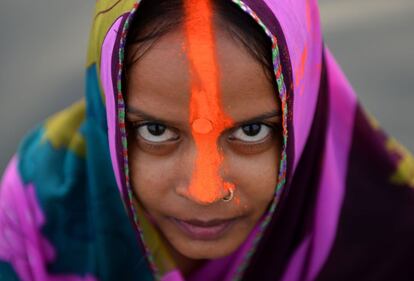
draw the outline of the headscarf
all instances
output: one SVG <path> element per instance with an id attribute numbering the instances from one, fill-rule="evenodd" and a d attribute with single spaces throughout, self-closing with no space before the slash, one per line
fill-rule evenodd
<path id="1" fill-rule="evenodd" d="M 315 280 L 409 280 L 414 274 L 413 260 L 414 208 L 414 160 L 407 150 L 383 132 L 376 121 L 361 108 L 352 89 L 330 52 L 323 44 L 316 0 L 232 0 L 259 24 L 271 39 L 276 79 L 283 112 L 283 147 L 278 184 L 272 205 L 246 241 L 236 252 L 228 257 L 208 262 L 191 280 L 281 280 L 286 281 Z M 121 80 L 125 41 L 129 23 L 141 2 L 134 0 L 99 0 L 96 4 L 87 58 L 85 99 L 51 117 L 26 136 L 5 172 L 0 188 L 0 280 L 183 280 L 178 271 L 163 271 L 162 266 L 170 262 L 152 225 L 141 216 L 139 206 L 135 206 L 129 180 L 127 145 L 125 127 L 125 110 Z M 159 254 L 152 250 L 159 247 Z"/>

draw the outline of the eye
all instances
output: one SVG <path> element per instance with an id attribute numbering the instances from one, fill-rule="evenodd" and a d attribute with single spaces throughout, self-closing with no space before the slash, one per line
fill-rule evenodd
<path id="1" fill-rule="evenodd" d="M 248 143 L 252 143 L 259 142 L 267 138 L 271 133 L 272 129 L 268 126 L 262 123 L 252 123 L 254 124 L 250 124 L 244 125 L 238 128 L 234 131 L 230 137 L 233 140 L 237 140 Z"/>
<path id="2" fill-rule="evenodd" d="M 178 139 L 178 136 L 175 132 L 164 125 L 156 123 L 145 123 L 147 124 L 138 125 L 137 130 L 137 132 L 138 136 L 146 141 L 156 143 L 160 143 L 174 140 Z"/>

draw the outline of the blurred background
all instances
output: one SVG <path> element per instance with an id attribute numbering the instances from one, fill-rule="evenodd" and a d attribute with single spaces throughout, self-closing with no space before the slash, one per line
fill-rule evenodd
<path id="1" fill-rule="evenodd" d="M 95 1 L 75 0 L 68 1 L 46 0 L 1 0 L 0 9 L 0 151 L 0 175 L 17 148 L 19 141 L 25 133 L 51 114 L 79 99 L 83 95 L 84 83 L 83 78 L 88 36 L 93 8 Z M 414 0 L 319 0 L 325 39 L 357 92 L 359 98 L 364 105 L 380 122 L 385 130 L 414 152 L 414 118 L 412 114 L 414 110 Z"/>

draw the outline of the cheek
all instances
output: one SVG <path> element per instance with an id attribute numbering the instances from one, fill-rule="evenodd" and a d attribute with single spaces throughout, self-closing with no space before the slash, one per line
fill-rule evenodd
<path id="1" fill-rule="evenodd" d="M 229 176 L 233 179 L 237 186 L 241 202 L 258 211 L 266 208 L 273 198 L 274 193 L 276 186 L 279 167 L 280 151 L 279 146 L 275 144 L 275 146 L 264 152 L 258 155 L 245 156 L 235 155 L 231 155 L 229 158 L 228 164 L 230 168 L 229 172 L 230 172 Z"/>
<path id="2" fill-rule="evenodd" d="M 170 159 L 155 157 L 141 151 L 132 143 L 129 150 L 129 155 L 130 177 L 133 190 L 141 202 L 148 211 L 159 206 L 163 199 L 167 197 L 176 179 L 175 174 L 177 176 L 174 159 Z"/>

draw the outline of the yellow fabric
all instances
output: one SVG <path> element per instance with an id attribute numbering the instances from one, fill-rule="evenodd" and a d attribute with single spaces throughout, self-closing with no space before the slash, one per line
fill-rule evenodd
<path id="1" fill-rule="evenodd" d="M 397 153 L 401 157 L 397 166 L 397 170 L 395 172 L 391 177 L 391 182 L 398 185 L 407 185 L 414 188 L 414 159 L 410 152 L 395 139 L 394 138 L 390 138 L 387 143 L 387 149 L 392 152 Z"/>
<path id="2" fill-rule="evenodd" d="M 130 11 L 133 7 L 133 5 L 138 1 L 134 0 L 113 0 L 109 1 L 97 1 L 95 8 L 93 19 L 92 27 L 92 31 L 90 34 L 88 51 L 87 56 L 87 67 L 97 62 L 98 72 L 100 69 L 100 56 L 101 52 L 100 49 L 103 43 L 105 37 L 108 31 L 117 18 Z"/>
<path id="3" fill-rule="evenodd" d="M 46 120 L 44 127 L 44 134 L 42 138 L 42 142 L 49 141 L 55 149 L 66 148 L 81 157 L 85 157 L 86 147 L 85 140 L 78 130 L 85 117 L 85 109 L 86 107 L 84 99 L 76 103 Z"/>
<path id="4" fill-rule="evenodd" d="M 161 275 L 163 275 L 173 270 L 177 267 L 172 257 L 171 256 L 163 238 L 161 236 L 159 232 L 149 220 L 142 207 L 135 199 L 134 204 L 138 216 L 140 221 L 140 226 L 143 233 L 146 246 L 148 247 L 154 259 L 154 262 Z"/>

